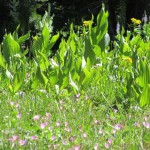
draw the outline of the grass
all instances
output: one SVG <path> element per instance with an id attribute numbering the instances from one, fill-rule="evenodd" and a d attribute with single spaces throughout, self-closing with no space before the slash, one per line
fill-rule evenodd
<path id="1" fill-rule="evenodd" d="M 78 150 L 82 149 L 84 150 L 115 149 L 113 150 L 122 149 L 120 150 L 129 149 L 133 150 L 140 149 L 146 150 L 150 149 L 150 113 L 148 108 L 142 109 L 137 105 L 132 106 L 126 110 L 122 106 L 118 104 L 116 110 L 112 107 L 106 102 L 100 102 L 97 106 L 92 104 L 93 97 L 101 95 L 97 92 L 95 96 L 89 94 L 89 89 L 86 94 L 82 94 L 66 96 L 62 97 L 62 95 L 53 95 L 50 93 L 43 91 L 28 92 L 24 93 L 19 93 L 13 96 L 8 91 L 3 89 L 1 93 L 0 108 L 1 112 L 0 121 L 0 128 L 1 132 L 0 137 L 0 149 L 35 149 L 44 150 L 51 149 Z"/>

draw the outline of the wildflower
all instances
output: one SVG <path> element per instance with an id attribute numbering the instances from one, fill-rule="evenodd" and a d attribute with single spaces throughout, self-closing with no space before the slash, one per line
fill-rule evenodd
<path id="1" fill-rule="evenodd" d="M 19 139 L 20 138 L 16 135 L 14 135 L 11 139 L 10 137 L 10 141 L 13 142 Z"/>
<path id="2" fill-rule="evenodd" d="M 116 130 L 120 130 L 122 127 L 122 125 L 120 124 L 116 124 L 115 127 Z"/>
<path id="3" fill-rule="evenodd" d="M 46 115 L 47 119 L 50 119 L 51 115 L 50 117 L 50 113 L 46 112 Z"/>
<path id="4" fill-rule="evenodd" d="M 19 108 L 20 106 L 20 104 L 18 103 L 16 103 L 16 108 Z"/>
<path id="5" fill-rule="evenodd" d="M 137 25 L 141 24 L 141 21 L 137 19 L 133 18 L 131 18 L 132 23 L 136 25 Z"/>
<path id="6" fill-rule="evenodd" d="M 79 146 L 75 146 L 74 145 L 73 150 L 80 150 L 82 148 Z"/>
<path id="7" fill-rule="evenodd" d="M 27 141 L 25 140 L 19 140 L 19 145 L 22 146 L 26 145 Z"/>
<path id="8" fill-rule="evenodd" d="M 49 123 L 47 122 L 45 122 L 45 126 L 48 126 Z"/>
<path id="9" fill-rule="evenodd" d="M 107 143 L 105 143 L 105 148 L 108 149 L 109 149 L 110 145 Z"/>
<path id="10" fill-rule="evenodd" d="M 65 145 L 67 145 L 67 141 L 66 140 L 62 140 L 62 144 Z"/>
<path id="11" fill-rule="evenodd" d="M 99 125 L 100 123 L 101 122 L 95 119 L 94 122 L 96 125 Z"/>
<path id="12" fill-rule="evenodd" d="M 46 125 L 45 123 L 41 123 L 40 125 L 41 129 L 43 129 L 47 126 Z"/>
<path id="13" fill-rule="evenodd" d="M 128 57 L 123 57 L 122 59 L 126 61 L 127 62 L 132 63 L 132 58 Z"/>
<path id="14" fill-rule="evenodd" d="M 143 122 L 143 126 L 147 128 L 148 130 L 150 127 L 150 123 L 146 122 Z"/>
<path id="15" fill-rule="evenodd" d="M 144 118 L 145 121 L 148 121 L 148 117 L 146 115 Z"/>
<path id="16" fill-rule="evenodd" d="M 86 95 L 85 98 L 87 101 L 89 98 L 89 96 Z"/>
<path id="17" fill-rule="evenodd" d="M 57 137 L 53 135 L 51 138 L 51 139 L 53 142 L 56 138 Z"/>
<path id="18" fill-rule="evenodd" d="M 71 132 L 72 130 L 72 129 L 68 127 L 67 129 L 67 126 L 64 130 L 68 132 Z"/>
<path id="19" fill-rule="evenodd" d="M 56 144 L 54 144 L 53 147 L 55 149 L 57 149 L 58 145 Z"/>
<path id="20" fill-rule="evenodd" d="M 16 103 L 12 101 L 10 103 L 11 107 L 12 106 Z"/>
<path id="21" fill-rule="evenodd" d="M 113 131 L 111 131 L 115 134 L 116 133 L 116 129 L 113 129 Z"/>
<path id="22" fill-rule="evenodd" d="M 88 21 L 84 21 L 83 24 L 84 26 L 88 26 L 94 22 L 90 20 Z"/>
<path id="23" fill-rule="evenodd" d="M 100 136 L 101 135 L 103 134 L 103 130 L 100 129 L 99 132 Z"/>
<path id="24" fill-rule="evenodd" d="M 113 141 L 110 139 L 109 138 L 107 142 L 111 145 Z"/>
<path id="25" fill-rule="evenodd" d="M 22 114 L 20 112 L 18 115 L 17 113 L 17 117 L 19 120 L 22 116 Z"/>
<path id="26" fill-rule="evenodd" d="M 68 122 L 63 123 L 65 124 L 65 127 L 68 127 L 69 123 L 68 125 Z"/>
<path id="27" fill-rule="evenodd" d="M 52 127 L 48 127 L 49 131 L 52 132 Z"/>
<path id="28" fill-rule="evenodd" d="M 69 140 L 71 142 L 72 142 L 76 139 L 74 137 L 70 137 Z"/>
<path id="29" fill-rule="evenodd" d="M 94 150 L 97 150 L 98 148 L 98 143 L 95 143 L 94 146 Z"/>
<path id="30" fill-rule="evenodd" d="M 76 98 L 79 98 L 80 97 L 80 93 L 78 93 L 77 95 L 76 93 Z"/>
<path id="31" fill-rule="evenodd" d="M 86 138 L 87 138 L 87 134 L 85 133 L 83 133 L 83 137 Z"/>
<path id="32" fill-rule="evenodd" d="M 31 140 L 37 140 L 39 138 L 37 137 L 39 136 L 35 135 L 31 137 Z"/>
<path id="33" fill-rule="evenodd" d="M 133 125 L 133 126 L 140 127 L 140 126 L 139 122 L 135 122 Z"/>
<path id="34" fill-rule="evenodd" d="M 65 103 L 63 102 L 65 101 L 61 100 L 59 101 L 60 105 L 63 105 Z"/>
<path id="35" fill-rule="evenodd" d="M 35 115 L 33 118 L 34 121 L 36 121 L 40 119 L 40 115 Z"/>
<path id="36" fill-rule="evenodd" d="M 56 124 L 57 127 L 60 127 L 61 123 L 58 121 Z"/>

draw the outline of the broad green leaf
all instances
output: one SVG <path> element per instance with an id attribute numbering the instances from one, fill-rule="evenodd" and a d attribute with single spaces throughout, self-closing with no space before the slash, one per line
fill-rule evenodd
<path id="1" fill-rule="evenodd" d="M 51 50 L 54 45 L 58 39 L 59 37 L 59 33 L 56 34 L 58 35 L 55 35 L 51 38 L 49 43 L 47 47 L 47 49 Z"/>
<path id="2" fill-rule="evenodd" d="M 34 90 L 38 87 L 39 83 L 39 80 L 35 77 L 36 78 L 32 79 L 31 89 Z"/>
<path id="3" fill-rule="evenodd" d="M 14 40 L 11 34 L 8 34 L 5 38 L 3 42 L 3 55 L 5 59 L 8 64 L 10 63 L 10 57 L 12 57 L 12 59 L 14 55 L 18 53 L 20 53 L 20 47 L 18 43 Z"/>
<path id="4" fill-rule="evenodd" d="M 101 56 L 101 49 L 98 45 L 94 45 L 94 46 L 93 50 L 96 56 L 99 57 Z"/>
<path id="5" fill-rule="evenodd" d="M 5 69 L 6 69 L 5 60 L 2 54 L 0 52 L 0 66 L 1 66 Z"/>
<path id="6" fill-rule="evenodd" d="M 69 81 L 70 85 L 73 87 L 75 94 L 78 90 L 79 91 L 78 87 L 72 79 L 71 74 L 69 71 Z"/>
<path id="7" fill-rule="evenodd" d="M 44 45 L 47 45 L 49 41 L 50 37 L 50 33 L 48 27 L 45 25 L 42 31 L 43 39 L 43 40 Z"/>
<path id="8" fill-rule="evenodd" d="M 76 45 L 73 39 L 72 41 L 71 39 L 70 46 L 74 54 L 76 51 Z"/>
<path id="9" fill-rule="evenodd" d="M 13 33 L 13 36 L 12 34 L 13 39 L 17 41 L 18 39 L 18 31 L 20 27 L 20 25 L 18 25 L 16 29 Z"/>
<path id="10" fill-rule="evenodd" d="M 20 60 L 21 64 L 20 68 L 19 68 L 14 76 L 13 81 L 13 90 L 14 92 L 18 91 L 23 84 L 24 82 L 24 80 L 26 76 L 25 64 Z"/>
<path id="11" fill-rule="evenodd" d="M 52 86 L 56 85 L 58 81 L 59 80 L 57 75 L 54 74 L 53 76 L 52 72 L 50 75 L 52 76 L 49 77 L 49 81 Z"/>
<path id="12" fill-rule="evenodd" d="M 84 56 L 86 61 L 87 61 L 88 56 L 89 58 L 92 66 L 96 61 L 96 57 L 94 52 L 93 49 L 92 45 L 90 43 L 89 39 L 86 38 L 85 41 L 85 49 Z"/>
<path id="13" fill-rule="evenodd" d="M 47 85 L 48 81 L 47 77 L 46 77 L 39 67 L 37 69 L 36 75 L 37 79 L 41 82 L 40 83 L 44 85 L 44 86 Z"/>
<path id="14" fill-rule="evenodd" d="M 30 38 L 30 32 L 28 32 L 28 33 L 18 38 L 17 42 L 21 45 L 22 44 Z"/>
<path id="15" fill-rule="evenodd" d="M 40 52 L 41 52 L 43 47 L 43 40 L 42 36 L 38 37 L 37 36 L 32 39 L 34 39 L 33 43 L 31 47 L 31 51 L 34 57 L 37 57 L 39 51 Z"/>
<path id="16" fill-rule="evenodd" d="M 49 61 L 45 55 L 42 53 L 40 52 L 38 53 L 40 57 L 39 59 L 40 59 L 38 63 L 39 63 L 40 68 L 42 71 L 46 70 L 49 65 L 50 65 Z"/>
<path id="17" fill-rule="evenodd" d="M 147 84 L 144 89 L 141 96 L 140 101 L 141 108 L 142 107 L 146 105 L 149 105 L 150 103 L 150 84 Z"/>
<path id="18" fill-rule="evenodd" d="M 93 70 L 89 71 L 85 68 L 84 67 L 83 71 L 85 75 L 85 77 L 82 82 L 82 89 L 84 89 L 88 87 L 92 82 L 94 75 L 94 71 Z"/>

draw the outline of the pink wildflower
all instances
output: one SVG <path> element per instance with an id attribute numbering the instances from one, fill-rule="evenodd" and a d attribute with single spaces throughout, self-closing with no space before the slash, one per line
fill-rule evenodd
<path id="1" fill-rule="evenodd" d="M 19 140 L 19 145 L 22 146 L 26 145 L 27 141 L 25 140 Z"/>
<path id="2" fill-rule="evenodd" d="M 116 124 L 115 127 L 116 130 L 120 130 L 123 126 L 120 124 Z"/>
<path id="3" fill-rule="evenodd" d="M 150 123 L 146 122 L 143 122 L 143 126 L 147 128 L 148 130 L 150 127 Z"/>
<path id="4" fill-rule="evenodd" d="M 20 113 L 19 114 L 18 112 L 17 117 L 19 120 L 22 116 L 22 114 Z"/>
<path id="5" fill-rule="evenodd" d="M 41 129 L 44 129 L 46 127 L 45 123 L 41 123 L 40 125 Z"/>
<path id="6" fill-rule="evenodd" d="M 31 140 L 38 140 L 38 137 L 39 136 L 35 135 L 31 137 Z"/>
<path id="7" fill-rule="evenodd" d="M 34 121 L 36 121 L 40 119 L 40 115 L 35 115 L 33 118 Z"/>
<path id="8" fill-rule="evenodd" d="M 51 138 L 51 139 L 53 142 L 56 138 L 57 137 L 53 135 Z"/>
<path id="9" fill-rule="evenodd" d="M 57 127 L 60 127 L 61 123 L 58 121 L 56 124 Z"/>
<path id="10" fill-rule="evenodd" d="M 98 143 L 95 143 L 94 146 L 94 150 L 98 150 Z"/>
<path id="11" fill-rule="evenodd" d="M 83 133 L 83 137 L 86 138 L 87 138 L 87 134 L 85 133 Z"/>
<path id="12" fill-rule="evenodd" d="M 100 136 L 101 135 L 103 134 L 103 130 L 100 129 L 99 132 Z"/>
<path id="13" fill-rule="evenodd" d="M 19 139 L 20 138 L 16 135 L 13 135 L 11 139 L 10 137 L 10 141 L 13 142 Z"/>
<path id="14" fill-rule="evenodd" d="M 50 119 L 51 115 L 50 117 L 50 113 L 46 112 L 46 115 L 47 119 Z"/>
<path id="15" fill-rule="evenodd" d="M 109 149 L 110 145 L 107 143 L 105 143 L 105 148 L 108 149 Z"/>

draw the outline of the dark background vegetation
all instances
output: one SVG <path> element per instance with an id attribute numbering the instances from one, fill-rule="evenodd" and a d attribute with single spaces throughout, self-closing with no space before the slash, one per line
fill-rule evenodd
<path id="1" fill-rule="evenodd" d="M 82 21 L 91 19 L 92 14 L 96 16 L 100 10 L 102 2 L 105 3 L 106 8 L 109 12 L 109 32 L 112 38 L 115 36 L 116 32 L 116 25 L 118 21 L 122 27 L 123 26 L 127 29 L 130 22 L 130 18 L 134 17 L 141 20 L 145 12 L 146 12 L 147 16 L 150 16 L 150 0 L 94 0 L 58 0 L 0 0 L 0 42 L 2 42 L 3 37 L 6 31 L 10 32 L 14 31 L 17 25 L 21 23 L 21 27 L 20 31 L 22 35 L 23 34 L 30 30 L 34 32 L 34 28 L 33 24 L 29 23 L 29 18 L 33 12 L 34 12 L 39 15 L 43 16 L 46 10 L 47 12 L 48 8 L 48 4 L 50 4 L 51 8 L 51 15 L 54 14 L 53 23 L 53 31 L 54 33 L 61 30 L 63 31 L 67 31 L 71 22 L 72 22 L 77 25 L 82 25 Z"/>

